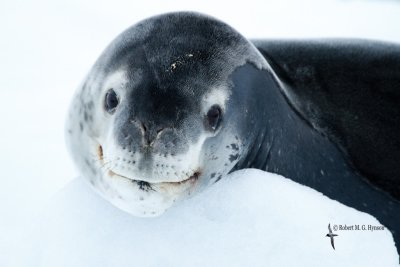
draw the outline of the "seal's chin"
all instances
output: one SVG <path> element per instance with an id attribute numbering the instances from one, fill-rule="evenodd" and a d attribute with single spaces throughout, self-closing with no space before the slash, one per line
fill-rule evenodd
<path id="1" fill-rule="evenodd" d="M 92 183 L 96 190 L 107 200 L 120 209 L 133 215 L 141 217 L 152 217 L 161 215 L 176 202 L 189 196 L 199 188 L 198 184 L 202 177 L 200 170 L 193 173 L 180 181 L 163 181 L 149 178 L 145 180 L 142 178 L 136 179 L 133 173 L 130 177 L 129 173 L 119 174 L 117 170 L 109 169 L 107 172 L 103 173 L 102 177 L 98 183 Z M 97 153 L 100 165 L 99 167 L 104 166 L 104 161 L 103 148 L 99 144 Z"/>
<path id="2" fill-rule="evenodd" d="M 126 176 L 120 175 L 113 171 L 110 171 L 104 175 L 102 181 L 102 186 L 98 186 L 94 185 L 98 192 L 106 199 L 118 208 L 135 216 L 144 217 L 154 217 L 162 214 L 176 202 L 193 194 L 194 191 L 198 190 L 197 182 L 201 179 L 199 171 L 195 173 L 186 179 L 178 182 L 160 182 L 152 183 L 141 180 L 136 180 Z"/>

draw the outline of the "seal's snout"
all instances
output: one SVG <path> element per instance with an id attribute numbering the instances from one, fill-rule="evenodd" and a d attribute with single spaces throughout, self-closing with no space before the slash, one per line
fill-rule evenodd
<path id="1" fill-rule="evenodd" d="M 141 129 L 143 140 L 143 142 L 145 146 L 152 146 L 157 139 L 159 139 L 160 135 L 161 135 L 165 128 L 166 127 L 157 127 L 149 123 L 140 122 Z"/>
<path id="2" fill-rule="evenodd" d="M 176 153 L 176 147 L 174 149 L 173 142 L 174 140 L 178 140 L 179 138 L 174 127 L 168 125 L 156 123 L 148 120 L 136 118 L 132 118 L 127 121 L 123 122 L 121 128 L 115 129 L 115 134 L 117 137 L 118 142 L 121 147 L 126 147 L 133 151 L 143 151 L 166 154 Z"/>

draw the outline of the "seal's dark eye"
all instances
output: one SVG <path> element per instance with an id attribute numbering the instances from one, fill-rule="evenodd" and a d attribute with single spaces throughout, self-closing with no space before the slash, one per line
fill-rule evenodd
<path id="1" fill-rule="evenodd" d="M 220 125 L 220 124 L 222 117 L 222 111 L 219 105 L 213 105 L 208 111 L 206 117 L 206 122 L 208 127 L 211 128 L 214 132 Z"/>
<path id="2" fill-rule="evenodd" d="M 104 105 L 106 111 L 111 114 L 114 112 L 119 102 L 118 98 L 114 90 L 113 89 L 109 89 L 106 94 L 105 96 L 105 100 Z"/>

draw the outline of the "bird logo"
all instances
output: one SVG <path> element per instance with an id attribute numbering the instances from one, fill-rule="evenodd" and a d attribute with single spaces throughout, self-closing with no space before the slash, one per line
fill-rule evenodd
<path id="1" fill-rule="evenodd" d="M 334 241 L 334 237 L 339 235 L 335 234 L 333 234 L 331 229 L 330 224 L 328 224 L 328 228 L 329 232 L 326 236 L 326 237 L 330 237 L 331 243 L 332 246 L 335 251 Z"/>

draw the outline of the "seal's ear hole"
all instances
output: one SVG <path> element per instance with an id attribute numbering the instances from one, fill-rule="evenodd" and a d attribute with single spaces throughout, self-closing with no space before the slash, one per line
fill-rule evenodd
<path id="1" fill-rule="evenodd" d="M 114 113 L 116 108 L 119 103 L 119 100 L 117 95 L 113 89 L 109 89 L 106 94 L 105 96 L 104 105 L 105 110 L 109 113 L 112 114 Z"/>
<path id="2" fill-rule="evenodd" d="M 213 131 L 216 131 L 220 125 L 221 124 L 222 116 L 222 110 L 220 106 L 218 105 L 213 105 L 208 111 L 206 115 L 206 128 L 208 128 Z"/>

